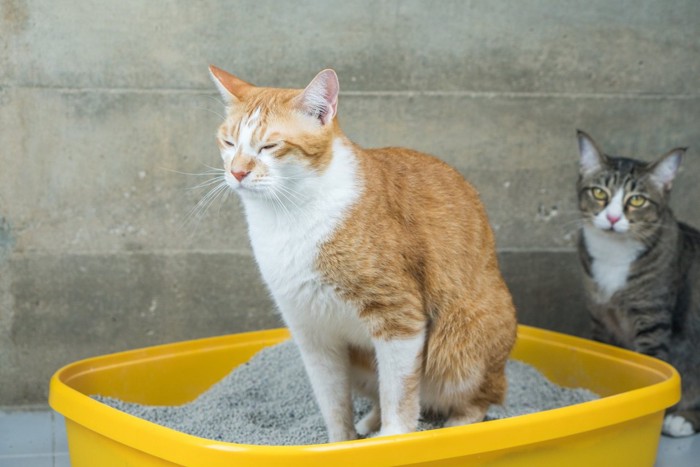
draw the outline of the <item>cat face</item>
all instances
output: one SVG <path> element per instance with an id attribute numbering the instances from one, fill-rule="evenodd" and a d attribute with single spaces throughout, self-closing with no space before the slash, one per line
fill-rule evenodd
<path id="1" fill-rule="evenodd" d="M 580 155 L 580 175 L 578 183 L 578 193 L 579 207 L 585 222 L 603 231 L 613 234 L 626 235 L 642 241 L 651 231 L 655 230 L 662 215 L 667 208 L 668 198 L 673 180 L 680 164 L 685 148 L 674 149 L 653 163 L 647 163 L 632 159 L 608 156 L 601 152 L 592 138 L 580 130 L 578 136 Z"/>
<path id="2" fill-rule="evenodd" d="M 224 71 L 212 66 L 209 71 L 227 106 L 227 115 L 217 132 L 217 140 L 223 162 L 227 184 L 242 196 L 281 197 L 290 196 L 291 185 L 297 185 L 323 171 L 330 161 L 335 116 L 337 107 L 338 83 L 336 74 L 331 70 L 323 70 L 304 90 L 262 88 L 251 85 Z"/>

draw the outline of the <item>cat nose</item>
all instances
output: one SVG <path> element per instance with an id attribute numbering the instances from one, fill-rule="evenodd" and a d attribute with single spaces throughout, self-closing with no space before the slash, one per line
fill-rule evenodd
<path id="1" fill-rule="evenodd" d="M 249 174 L 250 174 L 250 171 L 238 171 L 232 170 L 231 172 L 234 177 L 240 182 Z"/>
<path id="2" fill-rule="evenodd" d="M 613 225 L 620 220 L 621 216 L 612 215 L 609 213 L 607 213 L 606 216 L 610 223 Z"/>

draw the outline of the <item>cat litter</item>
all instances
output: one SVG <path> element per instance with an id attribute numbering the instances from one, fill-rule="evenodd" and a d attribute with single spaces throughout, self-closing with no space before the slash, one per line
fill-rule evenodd
<path id="1" fill-rule="evenodd" d="M 665 410 L 679 400 L 681 382 L 676 371 L 666 363 L 642 355 L 587 340 L 521 325 L 507 373 L 510 380 L 509 399 L 503 407 L 492 407 L 487 422 L 442 429 L 426 429 L 440 426 L 440 421 L 423 420 L 420 431 L 403 435 L 325 444 L 325 432 L 295 348 L 290 344 L 272 347 L 289 339 L 289 331 L 282 329 L 208 338 L 128 351 L 77 361 L 57 371 L 50 382 L 49 404 L 64 417 L 72 467 L 174 466 L 213 467 L 317 466 L 484 465 L 491 467 L 624 465 L 653 466 Z M 584 389 L 601 397 L 556 409 L 563 387 Z M 136 417 L 91 398 L 96 393 L 136 409 Z M 285 423 L 298 426 L 291 440 L 278 437 Z M 368 403 L 357 400 L 357 416 L 368 409 Z M 173 430 L 161 424 L 179 421 L 182 427 Z M 547 389 L 532 400 L 533 386 Z M 514 413 L 512 400 L 520 400 L 522 407 Z M 280 445 L 284 443 L 319 443 Z"/>
<path id="2" fill-rule="evenodd" d="M 101 402 L 135 416 L 188 434 L 219 441 L 260 445 L 297 445 L 327 443 L 326 430 L 317 406 L 298 351 L 291 340 L 281 344 L 263 349 L 248 362 L 236 369 L 193 402 L 179 406 L 150 406 L 124 402 L 114 398 L 95 396 Z M 504 418 L 563 407 L 596 399 L 597 395 L 586 389 L 563 388 L 549 381 L 530 365 L 512 359 L 505 368 L 509 386 L 505 403 L 501 406 L 492 406 L 487 414 L 487 420 Z M 370 407 L 368 400 L 357 398 L 354 403 L 356 420 L 369 411 Z M 432 429 L 441 427 L 441 420 L 422 420 L 418 430 Z"/>

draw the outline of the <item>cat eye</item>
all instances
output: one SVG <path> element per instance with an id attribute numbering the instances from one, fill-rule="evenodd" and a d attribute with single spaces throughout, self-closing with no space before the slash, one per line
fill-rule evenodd
<path id="1" fill-rule="evenodd" d="M 259 149 L 259 153 L 263 151 L 264 150 L 270 150 L 275 148 L 280 144 L 278 143 L 271 143 L 273 144 L 268 144 L 264 146 L 263 146 Z"/>
<path id="2" fill-rule="evenodd" d="M 606 201 L 608 200 L 608 196 L 607 192 L 603 189 L 598 187 L 593 187 L 595 188 L 591 188 L 591 193 L 594 199 L 598 200 L 599 201 Z"/>
<path id="3" fill-rule="evenodd" d="M 229 147 L 233 147 L 234 145 L 234 143 L 230 141 L 227 140 L 223 140 L 224 145 L 228 146 Z"/>
<path id="4" fill-rule="evenodd" d="M 646 204 L 647 200 L 644 196 L 638 195 L 633 195 L 627 200 L 627 204 L 632 207 L 636 208 L 640 208 Z"/>

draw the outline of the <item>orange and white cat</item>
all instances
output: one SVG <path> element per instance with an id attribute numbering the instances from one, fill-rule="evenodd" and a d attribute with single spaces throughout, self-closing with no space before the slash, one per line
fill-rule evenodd
<path id="1" fill-rule="evenodd" d="M 477 193 L 456 170 L 428 155 L 402 148 L 364 149 L 351 142 L 341 130 L 336 119 L 339 85 L 335 71 L 323 70 L 302 90 L 256 87 L 212 65 L 210 72 L 225 102 L 227 114 L 217 133 L 227 184 L 239 195 L 246 214 L 252 248 L 263 277 L 297 344 L 332 443 L 378 432 L 379 437 L 415 431 L 421 409 L 446 415 L 448 427 L 482 421 L 489 404 L 502 402 L 506 388 L 504 368 L 516 335 L 516 319 L 511 297 L 499 270 L 492 231 Z M 373 409 L 354 427 L 351 393 L 354 388 L 374 400 Z"/>

